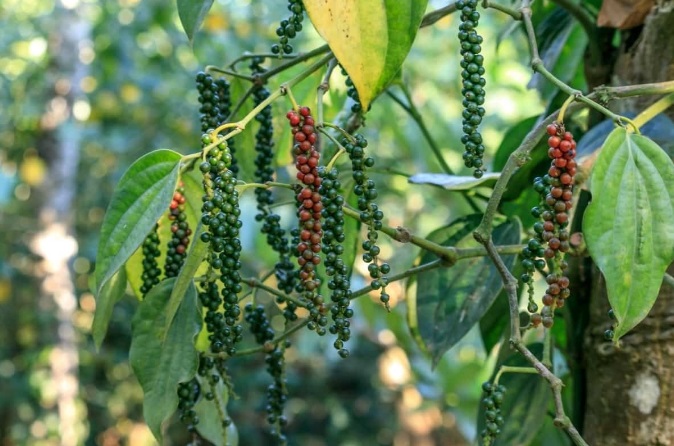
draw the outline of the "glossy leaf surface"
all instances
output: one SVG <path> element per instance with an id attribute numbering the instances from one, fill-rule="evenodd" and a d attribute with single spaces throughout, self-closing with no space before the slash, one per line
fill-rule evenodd
<path id="1" fill-rule="evenodd" d="M 617 319 L 614 341 L 616 341 L 645 318 L 657 298 L 665 270 L 674 259 L 674 165 L 668 155 L 653 141 L 643 136 L 630 133 L 619 127 L 610 134 L 596 160 L 590 182 L 592 200 L 588 207 L 583 220 L 583 231 L 589 252 L 605 277 L 609 301 Z"/>

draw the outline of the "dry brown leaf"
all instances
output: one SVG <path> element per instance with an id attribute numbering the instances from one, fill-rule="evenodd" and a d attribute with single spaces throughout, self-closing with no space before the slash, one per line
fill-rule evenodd
<path id="1" fill-rule="evenodd" d="M 629 29 L 640 25 L 644 23 L 645 18 L 653 7 L 655 0 L 604 0 L 598 16 L 597 22 L 598 26 L 622 29 Z"/>

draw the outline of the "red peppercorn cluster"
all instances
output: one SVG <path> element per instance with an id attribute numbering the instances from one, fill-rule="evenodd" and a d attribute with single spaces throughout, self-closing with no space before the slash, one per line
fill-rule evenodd
<path id="1" fill-rule="evenodd" d="M 553 123 L 547 127 L 549 149 L 547 154 L 552 161 L 548 173 L 550 180 L 550 190 L 544 199 L 555 215 L 546 214 L 542 215 L 544 223 L 542 239 L 548 243 L 548 247 L 545 251 L 545 258 L 553 258 L 557 251 L 565 252 L 569 250 L 568 232 L 564 229 L 568 223 L 568 211 L 572 206 L 573 184 L 577 166 L 575 159 L 576 151 L 576 144 L 571 133 L 564 130 L 563 124 Z"/>
<path id="2" fill-rule="evenodd" d="M 185 205 L 186 199 L 184 193 L 184 187 L 182 182 L 180 182 L 174 194 L 170 205 L 168 218 L 172 222 L 171 226 L 172 238 L 168 243 L 165 270 L 166 277 L 176 277 L 184 261 L 192 232 L 188 225 L 185 210 Z"/>
<path id="3" fill-rule="evenodd" d="M 317 292 L 321 282 L 316 276 L 316 267 L 321 263 L 321 257 L 323 230 L 321 221 L 323 205 L 319 191 L 322 181 L 318 168 L 320 155 L 316 148 L 317 134 L 314 126 L 315 122 L 308 107 L 300 107 L 298 111 L 290 111 L 286 115 L 292 127 L 291 131 L 294 139 L 293 154 L 296 160 L 297 178 L 302 185 L 297 197 L 299 226 L 297 234 L 297 247 L 296 251 L 300 268 L 299 274 L 300 282 L 296 290 L 303 292 L 303 296 L 311 321 L 306 325 L 310 330 L 314 330 L 320 335 L 326 334 L 328 321 L 326 316 L 327 308 L 324 304 L 322 296 Z"/>
<path id="4" fill-rule="evenodd" d="M 294 142 L 293 154 L 296 158 L 297 179 L 304 185 L 297 196 L 300 227 L 299 242 L 297 246 L 299 264 L 301 269 L 299 274 L 305 290 L 314 291 L 318 285 L 315 275 L 315 268 L 320 262 L 321 240 L 322 236 L 321 213 L 323 206 L 318 190 L 321 184 L 322 180 L 318 172 L 318 166 L 320 155 L 315 146 L 317 135 L 314 125 L 314 120 L 308 107 L 302 107 L 297 111 L 289 111 L 286 116 L 291 125 Z"/>
<path id="5" fill-rule="evenodd" d="M 542 323 L 547 329 L 554 324 L 554 310 L 565 306 L 565 300 L 570 296 L 569 279 L 564 274 L 568 264 L 562 259 L 562 254 L 570 250 L 568 226 L 569 222 L 568 211 L 572 208 L 573 185 L 577 167 L 575 159 L 576 151 L 576 144 L 571 133 L 565 130 L 563 124 L 555 122 L 547 126 L 548 140 L 548 156 L 552 161 L 546 177 L 536 179 L 534 186 L 541 196 L 541 206 L 533 209 L 532 213 L 543 220 L 533 225 L 537 236 L 528 243 L 529 260 L 525 259 L 523 263 L 528 270 L 523 280 L 530 285 L 530 295 L 533 290 L 531 286 L 530 274 L 534 268 L 530 266 L 540 262 L 534 258 L 538 255 L 548 260 L 550 273 L 546 275 L 547 288 L 542 300 L 544 307 L 538 315 L 536 305 L 531 301 L 528 307 L 532 313 L 531 320 L 534 328 Z"/>

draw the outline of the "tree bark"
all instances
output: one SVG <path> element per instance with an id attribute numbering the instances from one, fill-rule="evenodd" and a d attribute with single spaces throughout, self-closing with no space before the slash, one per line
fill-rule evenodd
<path id="1" fill-rule="evenodd" d="M 586 375 L 587 391 L 584 430 L 584 437 L 592 446 L 674 446 L 674 289 L 666 283 L 662 285 L 657 302 L 645 320 L 622 339 L 620 348 L 615 348 L 611 342 L 604 340 L 603 332 L 611 323 L 608 314 L 609 307 L 603 278 L 595 268 L 590 307 L 590 319 L 585 339 Z M 614 83 L 621 85 L 674 80 L 674 1 L 658 1 L 648 16 L 641 31 L 624 44 L 614 70 Z M 629 110 L 638 112 L 658 97 L 645 97 L 622 103 L 620 113 Z"/>

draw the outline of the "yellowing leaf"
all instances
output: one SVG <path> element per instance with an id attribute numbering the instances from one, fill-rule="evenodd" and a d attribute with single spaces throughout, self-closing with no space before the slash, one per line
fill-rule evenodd
<path id="1" fill-rule="evenodd" d="M 358 92 L 363 109 L 367 110 L 372 101 L 394 78 L 400 69 L 411 47 L 426 9 L 427 0 L 304 0 L 305 7 L 314 26 L 329 45 L 336 58 L 349 74 Z"/>

